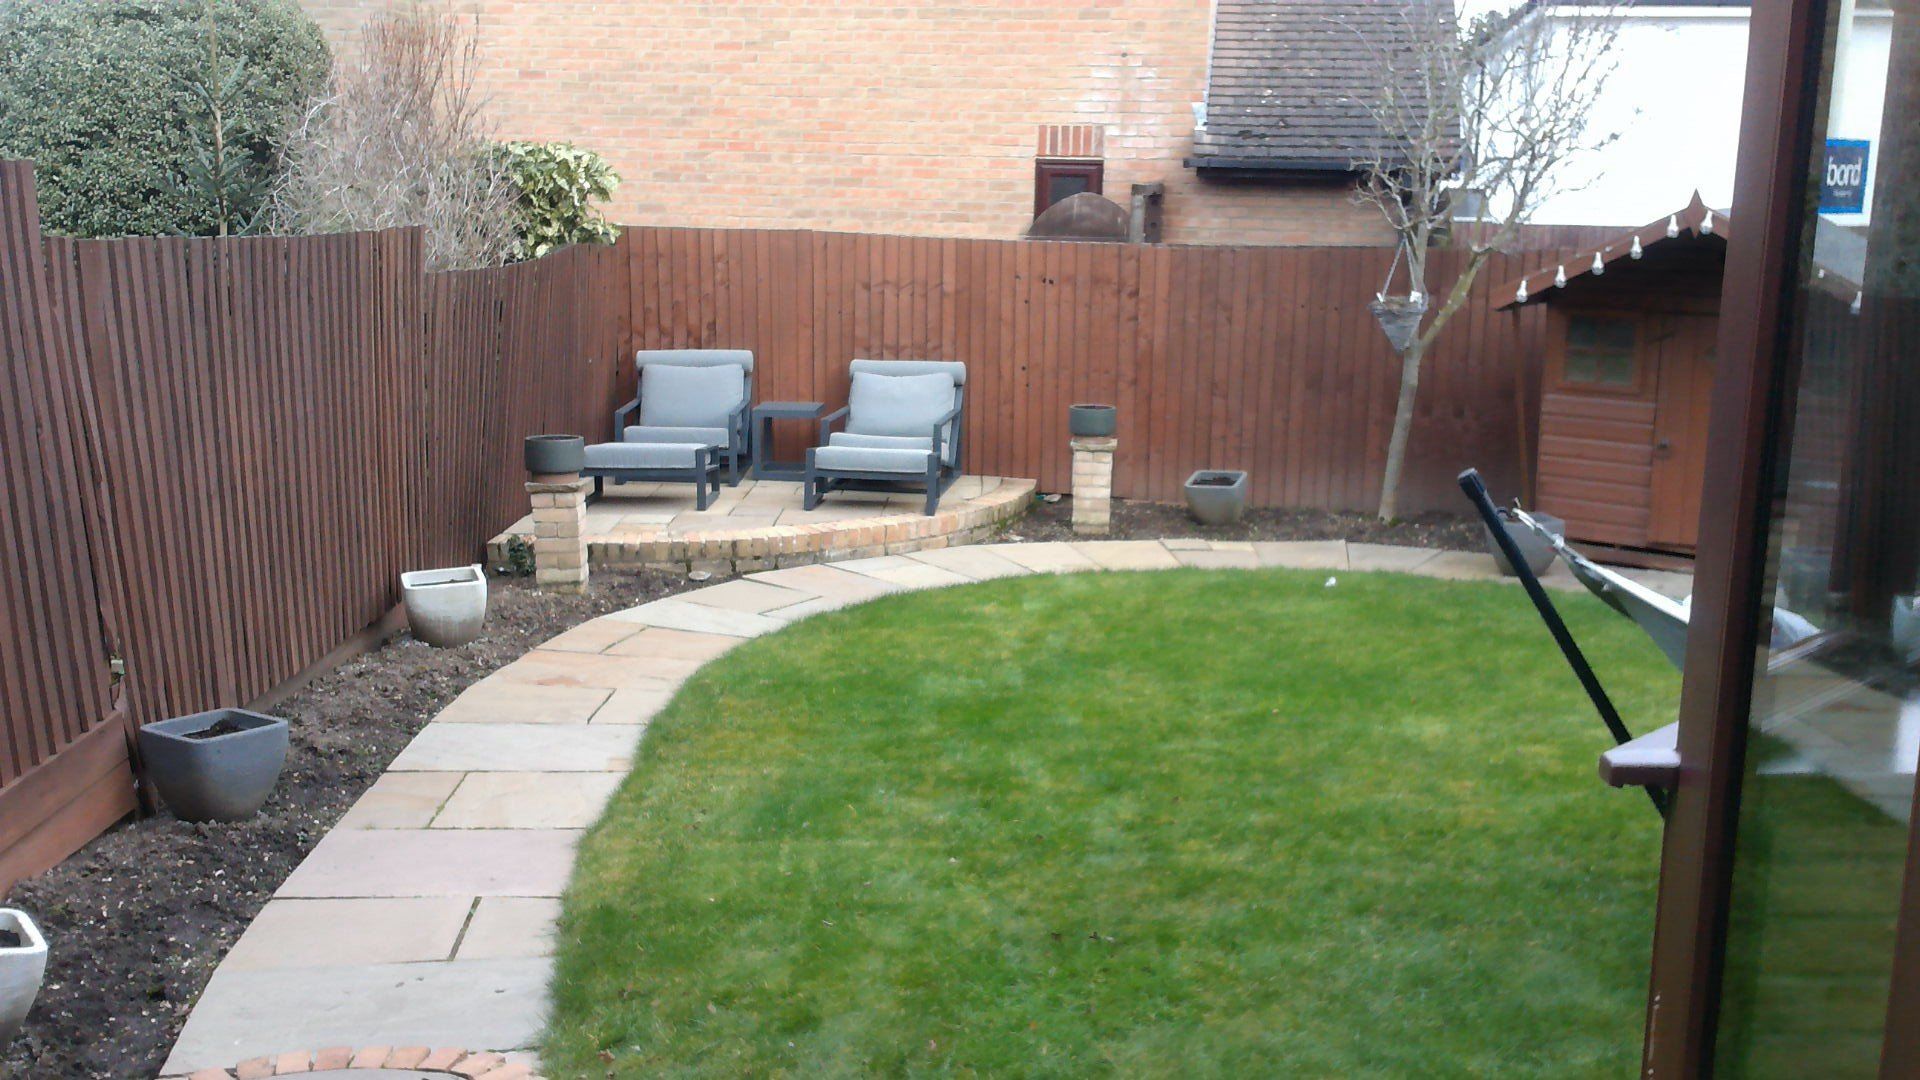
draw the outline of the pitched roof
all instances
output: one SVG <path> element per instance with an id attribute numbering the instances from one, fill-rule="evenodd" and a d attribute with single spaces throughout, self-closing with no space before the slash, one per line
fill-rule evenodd
<path id="1" fill-rule="evenodd" d="M 1212 52 L 1204 125 L 1196 128 L 1191 165 L 1197 168 L 1251 168 L 1348 171 L 1354 158 L 1379 141 L 1379 129 L 1367 106 L 1378 98 L 1379 52 L 1421 17 L 1451 17 L 1453 0 L 1405 0 L 1394 5 L 1375 0 L 1218 0 L 1214 18 Z"/>

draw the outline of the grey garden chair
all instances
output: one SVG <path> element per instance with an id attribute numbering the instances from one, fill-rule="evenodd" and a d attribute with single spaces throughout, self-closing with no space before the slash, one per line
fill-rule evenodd
<path id="1" fill-rule="evenodd" d="M 750 456 L 750 413 L 753 394 L 754 354 L 749 350 L 689 349 L 685 350 L 641 350 L 635 353 L 640 385 L 635 400 L 615 411 L 613 424 L 615 441 L 623 443 L 686 445 L 693 444 L 717 448 L 716 455 L 726 466 L 728 484 L 737 485 Z M 632 422 L 637 409 L 638 423 Z"/>
<path id="2" fill-rule="evenodd" d="M 960 476 L 964 433 L 966 365 L 958 362 L 853 360 L 848 405 L 821 419 L 818 444 L 807 453 L 804 498 L 805 509 L 814 509 L 827 492 L 841 489 L 925 492 L 925 514 L 935 514 L 941 495 Z M 844 431 L 833 431 L 834 425 L 844 423 Z"/>

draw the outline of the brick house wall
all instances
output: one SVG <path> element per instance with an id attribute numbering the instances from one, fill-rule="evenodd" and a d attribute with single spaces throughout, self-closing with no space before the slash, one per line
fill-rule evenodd
<path id="1" fill-rule="evenodd" d="M 1032 219 L 1035 159 L 1048 126 L 1091 127 L 1105 163 L 1104 193 L 1125 205 L 1133 182 L 1165 183 L 1165 241 L 1171 243 L 1380 244 L 1392 239 L 1373 208 L 1353 204 L 1345 185 L 1243 186 L 1201 181 L 1181 163 L 1191 148 L 1194 104 L 1204 95 L 1211 27 L 1211 0 L 1024 0 L 717 2 L 674 0 L 460 0 L 477 19 L 486 64 L 483 78 L 503 137 L 570 140 L 604 154 L 624 178 L 609 215 L 618 222 L 689 226 L 802 228 L 970 237 L 1017 237 Z M 385 0 L 302 0 L 338 48 L 350 48 L 358 23 Z"/>

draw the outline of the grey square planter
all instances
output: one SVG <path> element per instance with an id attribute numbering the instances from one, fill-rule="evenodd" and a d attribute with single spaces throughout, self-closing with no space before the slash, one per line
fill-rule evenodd
<path id="1" fill-rule="evenodd" d="M 17 909 L 0 908 L 0 970 L 0 1047 L 4 1046 L 21 1028 L 36 998 L 44 977 L 48 949 L 45 940 L 31 918 Z"/>
<path id="2" fill-rule="evenodd" d="M 437 647 L 455 647 L 467 644 L 479 636 L 484 627 L 488 604 L 488 585 L 482 566 L 476 564 L 469 566 L 406 572 L 401 575 L 403 600 L 412 632 L 418 639 Z"/>
<path id="3" fill-rule="evenodd" d="M 193 822 L 234 822 L 252 817 L 270 794 L 284 766 L 289 740 L 288 726 L 284 720 L 241 709 L 222 709 L 146 724 L 138 732 L 144 775 L 178 818 Z M 236 730 L 210 737 L 193 737 L 224 722 Z"/>
<path id="4" fill-rule="evenodd" d="M 1502 524 L 1509 536 L 1513 538 L 1524 559 L 1536 577 L 1546 573 L 1556 558 L 1556 552 L 1549 543 L 1502 508 L 1500 512 Z M 1483 525 L 1483 535 L 1502 575 L 1513 577 L 1518 575 L 1490 530 Z M 1528 511 L 1529 515 L 1557 535 L 1565 536 L 1565 521 L 1556 516 L 1539 511 Z"/>
<path id="5" fill-rule="evenodd" d="M 1201 524 L 1217 526 L 1235 524 L 1244 515 L 1248 492 L 1248 472 L 1235 470 L 1200 470 L 1192 474 L 1183 486 L 1190 513 Z"/>

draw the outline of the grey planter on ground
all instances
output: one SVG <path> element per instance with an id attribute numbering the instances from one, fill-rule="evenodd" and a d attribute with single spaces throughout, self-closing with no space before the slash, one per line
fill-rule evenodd
<path id="1" fill-rule="evenodd" d="M 138 737 L 145 776 L 176 816 L 185 821 L 241 821 L 254 815 L 271 792 L 284 766 L 289 740 L 287 721 L 242 709 L 221 709 L 147 724 L 140 729 Z M 209 737 L 192 737 L 225 722 L 236 730 Z"/>
<path id="2" fill-rule="evenodd" d="M 1072 404 L 1069 411 L 1070 436 L 1086 438 L 1106 438 L 1115 435 L 1117 422 L 1117 411 L 1115 406 L 1100 404 Z"/>
<path id="3" fill-rule="evenodd" d="M 1521 524 L 1503 509 L 1501 513 L 1506 531 L 1515 541 L 1527 563 L 1536 576 L 1544 574 L 1556 557 L 1552 546 L 1525 525 Z M 1491 532 L 1482 527 L 1487 544 L 1501 573 L 1507 576 L 1518 576 Z M 1531 517 L 1562 537 L 1565 533 L 1565 522 L 1557 516 L 1538 511 L 1528 511 Z"/>
<path id="4" fill-rule="evenodd" d="M 584 465 L 585 438 L 571 435 L 547 434 L 527 437 L 524 444 L 524 462 L 527 472 L 536 475 L 559 475 L 579 473 Z"/>
<path id="5" fill-rule="evenodd" d="M 31 918 L 18 909 L 0 908 L 0 1048 L 4 1046 L 21 1028 L 36 998 L 44 977 L 47 955 L 46 941 Z"/>
<path id="6" fill-rule="evenodd" d="M 1240 520 L 1246 508 L 1248 473 L 1236 470 L 1200 470 L 1191 475 L 1183 487 L 1190 512 L 1198 522 L 1208 525 L 1230 525 Z"/>
<path id="7" fill-rule="evenodd" d="M 401 575 L 403 599 L 413 634 L 422 641 L 438 647 L 455 647 L 469 643 L 479 635 L 484 627 L 488 603 L 488 584 L 481 565 L 407 572 Z"/>

